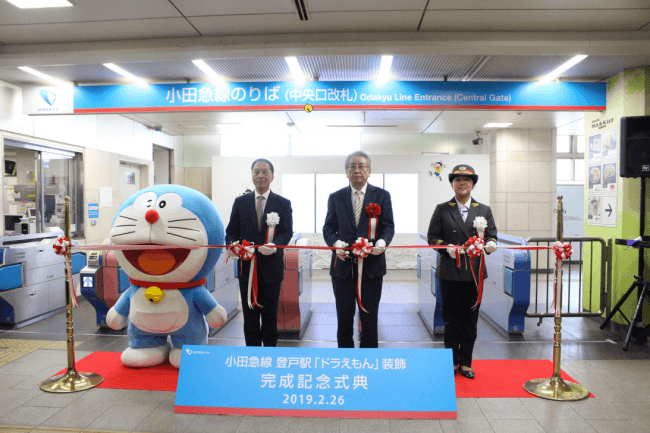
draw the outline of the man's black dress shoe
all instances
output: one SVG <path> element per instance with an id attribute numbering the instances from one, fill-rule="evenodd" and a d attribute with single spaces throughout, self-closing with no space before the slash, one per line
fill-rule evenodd
<path id="1" fill-rule="evenodd" d="M 462 367 L 460 367 L 458 371 L 461 375 L 469 379 L 474 379 L 475 376 L 474 371 L 470 368 L 466 370 Z"/>

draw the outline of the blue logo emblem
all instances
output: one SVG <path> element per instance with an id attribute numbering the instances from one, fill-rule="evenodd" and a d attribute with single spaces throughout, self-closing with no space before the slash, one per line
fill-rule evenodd
<path id="1" fill-rule="evenodd" d="M 40 94 L 43 99 L 48 105 L 52 106 L 54 103 L 56 99 L 56 94 L 46 90 L 40 90 Z"/>

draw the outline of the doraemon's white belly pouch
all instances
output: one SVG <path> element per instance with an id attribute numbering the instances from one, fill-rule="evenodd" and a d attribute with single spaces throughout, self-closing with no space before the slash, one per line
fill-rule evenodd
<path id="1" fill-rule="evenodd" d="M 146 332 L 155 333 L 170 333 L 176 331 L 184 326 L 188 322 L 189 312 L 187 302 L 179 290 L 165 290 L 163 298 L 160 302 L 152 303 L 145 297 L 145 288 L 139 288 L 131 300 L 129 315 L 131 322 L 138 328 Z"/>

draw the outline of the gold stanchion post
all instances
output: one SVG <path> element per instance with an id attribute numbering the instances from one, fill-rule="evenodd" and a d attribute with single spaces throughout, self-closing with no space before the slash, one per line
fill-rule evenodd
<path id="1" fill-rule="evenodd" d="M 554 348 L 553 353 L 554 372 L 551 378 L 547 379 L 536 379 L 528 381 L 524 385 L 525 390 L 530 393 L 539 397 L 552 400 L 565 401 L 572 401 L 581 400 L 587 398 L 590 393 L 587 388 L 579 384 L 565 381 L 561 377 L 561 325 L 562 319 L 561 315 L 562 301 L 562 265 L 561 264 L 555 268 L 555 285 L 557 285 L 555 307 L 558 312 L 555 316 Z M 557 241 L 563 242 L 563 213 L 562 196 L 558 195 L 557 221 Z"/>
<path id="2" fill-rule="evenodd" d="M 40 383 L 40 388 L 44 391 L 55 393 L 66 393 L 80 391 L 93 388 L 98 385 L 103 381 L 103 377 L 94 373 L 81 373 L 76 371 L 74 349 L 72 301 L 69 286 L 69 277 L 66 269 L 65 275 L 66 287 L 65 286 L 66 300 L 67 346 L 68 368 L 65 374 L 46 379 Z M 72 246 L 70 224 L 70 208 L 69 197 L 65 196 L 65 234 Z M 67 249 L 67 260 L 69 261 L 71 257 L 71 248 Z"/>

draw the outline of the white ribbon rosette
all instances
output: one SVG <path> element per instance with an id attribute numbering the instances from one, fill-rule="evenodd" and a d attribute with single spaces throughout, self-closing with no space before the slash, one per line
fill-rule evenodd
<path id="1" fill-rule="evenodd" d="M 275 212 L 267 213 L 266 223 L 268 227 L 267 231 L 266 242 L 264 243 L 272 243 L 274 238 L 275 230 L 275 226 L 279 225 L 280 219 L 279 215 Z"/>
<path id="2" fill-rule="evenodd" d="M 473 225 L 476 229 L 479 237 L 482 239 L 484 238 L 484 234 L 488 224 L 487 225 L 487 221 L 483 216 L 479 216 L 474 219 Z"/>

